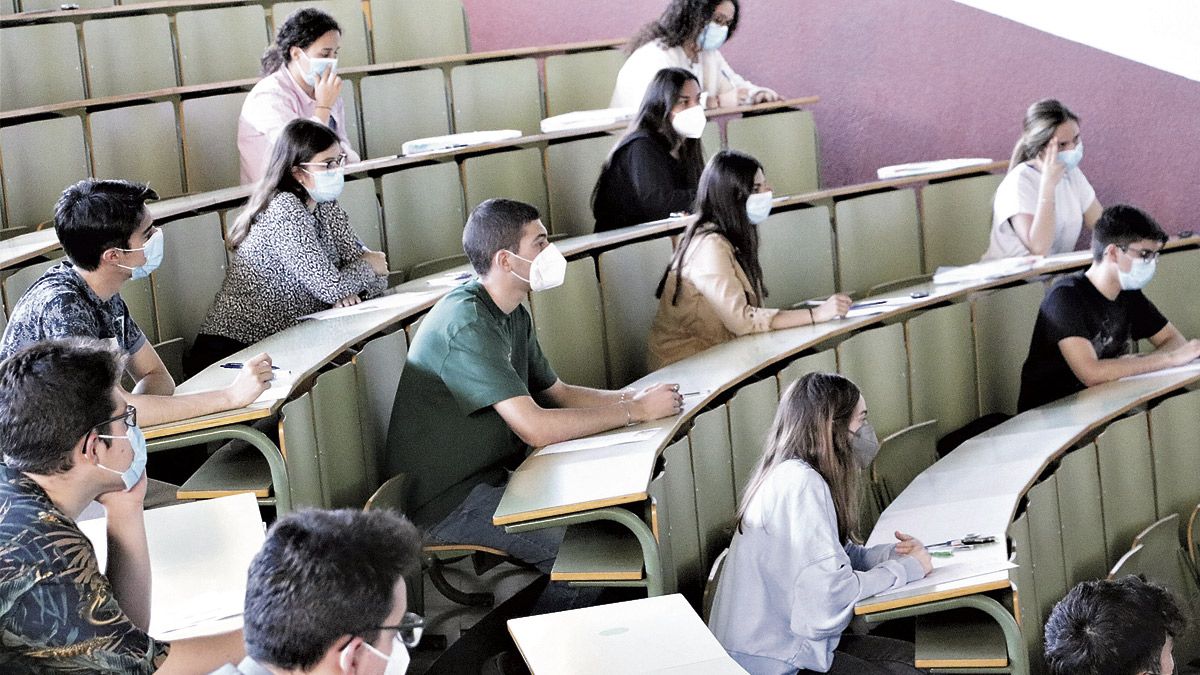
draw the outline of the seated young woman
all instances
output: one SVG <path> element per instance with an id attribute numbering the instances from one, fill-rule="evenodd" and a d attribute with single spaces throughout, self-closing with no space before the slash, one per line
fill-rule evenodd
<path id="1" fill-rule="evenodd" d="M 993 222 L 989 246 L 982 259 L 986 261 L 1009 257 L 1068 253 L 1075 250 L 1084 224 L 1093 229 L 1102 211 L 1094 190 L 1078 166 L 1083 157 L 1079 118 L 1058 100 L 1046 99 L 1031 104 L 1024 121 L 1024 133 L 1015 146 L 1008 173 L 996 191 L 993 207 Z"/>
<path id="2" fill-rule="evenodd" d="M 742 335 L 813 324 L 844 316 L 852 300 L 844 294 L 835 294 L 816 307 L 800 309 L 776 309 L 763 307 L 767 294 L 758 253 L 759 241 L 757 225 L 769 217 L 773 195 L 758 161 L 745 153 L 727 150 L 714 155 L 701 175 L 695 209 L 697 217 L 685 230 L 655 293 L 660 301 L 649 339 L 650 367 L 656 369 Z"/>
<path id="3" fill-rule="evenodd" d="M 336 73 L 342 32 L 336 20 L 324 11 L 314 8 L 304 8 L 291 13 L 279 28 L 275 42 L 268 47 L 261 60 L 262 78 L 249 93 L 243 104 L 238 123 L 238 145 L 240 157 L 240 182 L 244 185 L 258 182 L 266 171 L 272 147 L 287 123 L 295 119 L 310 119 L 327 126 L 334 131 L 350 163 L 359 162 L 359 157 L 352 148 L 348 139 L 344 103 L 341 96 L 342 80 Z"/>
<path id="4" fill-rule="evenodd" d="M 384 253 L 366 249 L 351 228 L 347 214 L 336 201 L 343 188 L 346 157 L 335 133 L 326 126 L 303 118 L 287 123 L 273 151 L 267 172 L 226 236 L 232 255 L 224 283 L 198 333 L 185 368 L 191 373 L 297 323 L 301 316 L 335 306 L 350 305 L 385 290 L 388 270 Z"/>
<path id="5" fill-rule="evenodd" d="M 868 417 L 865 399 L 856 385 L 838 374 L 808 373 L 792 384 L 783 394 L 762 455 L 752 474 L 736 518 L 736 528 L 716 593 L 709 624 L 715 636 L 740 665 L 754 675 L 824 672 L 841 674 L 916 673 L 912 643 L 868 635 L 845 634 L 857 601 L 922 578 L 932 570 L 931 558 L 921 542 L 901 532 L 895 532 L 898 543 L 865 547 L 858 543 L 860 474 L 878 454 L 879 444 Z"/>
<path id="6" fill-rule="evenodd" d="M 687 69 L 697 76 L 702 90 L 707 94 L 706 107 L 726 107 L 779 100 L 779 95 L 771 89 L 755 85 L 739 75 L 729 66 L 719 50 L 735 32 L 740 18 L 739 0 L 671 0 L 662 15 L 642 28 L 629 44 L 630 55 L 619 72 L 610 106 L 631 108 L 638 105 L 655 74 L 663 68 L 676 67 Z"/>
<path id="7" fill-rule="evenodd" d="M 689 210 L 695 198 L 697 183 L 703 167 L 703 152 L 700 139 L 707 124 L 698 80 L 689 72 L 678 67 L 659 70 L 647 91 L 637 115 L 624 135 L 610 153 L 603 166 L 593 194 L 592 207 L 596 221 L 595 232 L 605 231 L 667 218 L 670 214 Z"/>

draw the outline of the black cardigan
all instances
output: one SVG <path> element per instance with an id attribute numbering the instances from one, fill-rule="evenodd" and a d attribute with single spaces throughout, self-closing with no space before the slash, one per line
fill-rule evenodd
<path id="1" fill-rule="evenodd" d="M 644 130 L 639 130 L 622 139 L 612 154 L 609 165 L 599 178 L 593 213 L 596 220 L 595 232 L 600 232 L 666 218 L 672 213 L 691 210 L 696 194 L 697 183 L 688 181 L 686 169 L 681 162 L 673 157 L 662 141 Z"/>

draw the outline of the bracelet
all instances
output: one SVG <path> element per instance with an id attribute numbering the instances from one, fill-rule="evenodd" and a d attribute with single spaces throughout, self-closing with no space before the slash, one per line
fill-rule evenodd
<path id="1" fill-rule="evenodd" d="M 815 315 L 812 310 L 811 307 L 806 307 L 807 311 L 809 312 L 810 318 L 810 324 L 811 324 L 815 325 L 816 321 L 815 320 Z"/>

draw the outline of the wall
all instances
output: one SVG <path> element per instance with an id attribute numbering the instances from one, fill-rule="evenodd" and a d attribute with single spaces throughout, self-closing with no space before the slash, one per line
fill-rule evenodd
<path id="1" fill-rule="evenodd" d="M 1200 184 L 1200 83 L 1042 32 L 950 0 L 853 0 L 819 3 L 794 0 L 743 0 L 743 22 L 723 53 L 740 74 L 788 95 L 820 95 L 822 99 L 814 108 L 820 138 L 823 186 L 839 186 L 873 179 L 878 166 L 946 157 L 1009 158 L 1026 106 L 1040 97 L 1057 96 L 1082 117 L 1087 152 L 1082 166 L 1104 205 L 1125 201 L 1149 209 L 1169 231 L 1199 230 Z M 662 9 L 663 0 L 464 0 L 471 24 L 472 49 L 483 50 L 628 36 Z"/>

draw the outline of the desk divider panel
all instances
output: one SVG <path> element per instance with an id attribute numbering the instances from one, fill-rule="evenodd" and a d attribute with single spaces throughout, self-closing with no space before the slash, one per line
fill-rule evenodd
<path id="1" fill-rule="evenodd" d="M 758 227 L 760 238 L 759 253 L 765 284 L 770 294 L 764 304 L 773 307 L 788 307 L 809 299 L 828 297 L 835 293 L 833 235 L 827 206 L 785 211 L 773 214 Z"/>
<path id="2" fill-rule="evenodd" d="M 544 63 L 545 79 L 546 116 L 554 116 L 574 111 L 604 109 L 608 108 L 618 72 L 625 61 L 625 54 L 620 49 L 570 54 L 552 55 L 546 58 Z"/>
<path id="3" fill-rule="evenodd" d="M 979 414 L 984 415 L 995 413 L 1016 414 L 1020 383 L 1021 367 L 1027 355 L 1031 337 L 1045 289 L 1041 283 L 1034 281 L 1009 288 L 981 293 L 972 302 L 972 319 L 974 324 L 976 363 L 979 391 Z"/>
<path id="4" fill-rule="evenodd" d="M 1180 540 L 1187 541 L 1184 531 L 1190 514 L 1200 500 L 1200 391 L 1192 391 L 1169 398 L 1150 410 L 1149 417 L 1157 512 L 1158 518 L 1164 518 L 1174 513 L 1180 516 Z"/>
<path id="5" fill-rule="evenodd" d="M 454 128 L 457 133 L 501 129 L 518 129 L 526 136 L 540 133 L 540 123 L 543 118 L 541 88 L 536 59 L 526 58 L 515 60 L 489 62 L 455 66 L 450 74 L 453 97 Z"/>
<path id="6" fill-rule="evenodd" d="M 837 352 L 833 349 L 826 349 L 792 360 L 778 375 L 780 394 L 781 399 L 789 386 L 805 374 L 812 372 L 819 372 L 834 373 L 838 372 L 837 361 Z"/>
<path id="7" fill-rule="evenodd" d="M 672 247 L 669 238 L 662 237 L 623 246 L 603 253 L 597 258 L 603 304 L 608 361 L 608 384 L 610 388 L 621 388 L 647 373 L 647 346 L 652 323 L 657 312 L 658 300 L 654 295 L 661 273 L 665 271 L 671 257 Z"/>
<path id="8" fill-rule="evenodd" d="M 105 97 L 174 87 L 178 85 L 175 57 L 168 17 L 164 13 L 84 21 L 82 25 L 82 46 L 86 55 L 85 61 L 89 95 L 93 98 Z"/>
<path id="9" fill-rule="evenodd" d="M 423 0 L 419 2 L 384 0 L 371 2 L 370 11 L 375 63 L 388 63 L 413 59 L 461 54 L 469 51 L 467 19 L 461 0 Z"/>
<path id="10" fill-rule="evenodd" d="M 616 136 L 603 135 L 597 137 L 549 145 L 545 151 L 546 175 L 548 187 L 551 221 L 555 223 L 555 234 L 578 236 L 590 234 L 594 231 L 594 219 L 591 207 L 591 197 L 605 160 L 617 141 Z"/>
<path id="11" fill-rule="evenodd" d="M 908 188 L 892 190 L 843 200 L 835 203 L 835 224 L 841 291 L 849 293 L 863 293 L 878 285 L 918 276 L 922 273 L 920 231 L 915 189 Z"/>
<path id="12" fill-rule="evenodd" d="M 765 177 L 778 195 L 799 194 L 819 190 L 817 135 L 812 112 L 807 110 L 796 110 L 760 116 L 749 116 L 730 120 L 726 125 L 726 144 L 728 148 L 751 154 L 763 165 Z M 713 151 L 705 139 L 705 148 L 708 153 Z"/>
<path id="13" fill-rule="evenodd" d="M 347 214 L 351 227 L 362 243 L 375 252 L 384 250 L 380 205 L 376 193 L 376 182 L 369 177 L 356 180 L 346 180 L 342 194 L 338 199 L 338 203 Z"/>
<path id="14" fill-rule="evenodd" d="M 736 512 L 737 497 L 734 482 L 727 407 L 721 406 L 702 413 L 694 418 L 689 436 L 695 493 L 694 497 L 700 542 L 701 569 L 708 570 L 722 550 L 728 546 L 732 535 L 733 516 Z"/>
<path id="15" fill-rule="evenodd" d="M 173 103 L 167 101 L 90 113 L 87 122 L 90 133 L 94 177 L 104 179 L 123 179 L 147 183 L 164 199 L 183 193 L 182 165 L 175 112 Z M 172 140 L 166 143 L 145 143 L 146 138 L 164 138 Z"/>
<path id="16" fill-rule="evenodd" d="M 668 495 L 665 462 L 662 468 L 649 483 L 647 490 L 650 501 L 648 520 L 658 542 L 658 551 L 663 579 L 663 594 L 677 593 L 678 583 L 677 567 L 674 560 L 670 534 L 670 499 Z"/>
<path id="17" fill-rule="evenodd" d="M 462 236 L 466 215 L 464 210 L 462 185 L 457 164 L 453 162 L 443 162 L 385 174 L 380 178 L 389 268 L 409 274 L 413 268 L 422 263 L 462 255 Z"/>
<path id="18" fill-rule="evenodd" d="M 1200 309 L 1197 304 L 1196 293 L 1200 285 L 1200 250 L 1174 252 L 1168 256 L 1161 257 L 1158 264 L 1155 278 L 1146 289 L 1145 293 L 1155 304 L 1165 317 L 1175 325 L 1186 338 L 1200 338 Z"/>
<path id="19" fill-rule="evenodd" d="M 29 288 L 47 269 L 63 261 L 61 258 L 47 261 L 42 261 L 21 268 L 4 278 L 0 284 L 2 288 L 5 308 L 10 316 L 16 307 L 21 297 Z"/>
<path id="20" fill-rule="evenodd" d="M 969 302 L 961 302 L 923 312 L 904 323 L 910 371 L 912 414 L 914 420 L 936 419 L 938 439 L 979 418 L 976 363 Z M 955 391 L 959 395 L 945 395 Z"/>
<path id="21" fill-rule="evenodd" d="M 12 227 L 33 226 L 53 219 L 54 206 L 65 187 L 91 174 L 82 118 L 72 116 L 44 120 L 0 128 L 0 153 L 3 157 L 3 186 L 7 226 Z"/>
<path id="22" fill-rule="evenodd" d="M 462 173 L 468 212 L 487 199 L 502 197 L 522 201 L 537 208 L 548 231 L 555 232 L 549 209 L 541 150 L 535 147 L 529 147 L 466 158 L 462 163 Z"/>
<path id="23" fill-rule="evenodd" d="M 268 34 L 264 6 L 256 4 L 179 12 L 175 19 L 181 84 L 186 86 L 251 78 L 260 75 L 260 57 L 267 46 L 273 42 L 273 35 Z"/>
<path id="24" fill-rule="evenodd" d="M 1065 594 L 1069 588 L 1064 562 L 1062 528 L 1058 498 L 1058 481 L 1056 476 L 1050 476 L 1030 489 L 1027 495 L 1027 511 L 1031 541 L 1034 553 L 1032 561 L 1034 583 L 1037 589 L 1037 596 L 1041 603 L 1040 616 L 1047 617 L 1053 607 Z M 1038 645 L 1044 644 L 1039 636 Z"/>
<path id="25" fill-rule="evenodd" d="M 180 122 L 187 179 L 188 191 L 193 193 L 216 190 L 240 184 L 240 155 L 237 145 L 237 128 L 242 106 L 247 96 L 246 91 L 214 96 L 186 99 L 181 102 Z"/>
<path id="26" fill-rule="evenodd" d="M 1134 547 L 1141 547 L 1139 568 L 1122 571 L 1118 576 L 1128 573 L 1142 573 L 1148 579 L 1165 587 L 1174 597 L 1188 624 L 1188 629 L 1174 638 L 1173 655 L 1177 663 L 1191 663 L 1200 653 L 1200 632 L 1196 628 L 1200 615 L 1200 582 L 1186 557 L 1177 536 L 1181 526 L 1179 515 L 1172 513 L 1147 527 L 1139 534 L 1134 542 Z"/>
<path id="27" fill-rule="evenodd" d="M 86 97 L 75 24 L 66 23 L 20 26 L 0 29 L 0 80 L 6 84 L 1 108 L 5 111 L 51 104 L 59 101 L 78 100 Z"/>
<path id="28" fill-rule="evenodd" d="M 862 331 L 837 346 L 840 373 L 859 386 L 870 410 L 870 418 L 879 437 L 885 437 L 911 425 L 910 411 L 907 356 L 905 351 L 903 326 L 899 323 Z"/>
<path id="29" fill-rule="evenodd" d="M 733 471 L 733 486 L 738 506 L 743 502 L 750 477 L 764 450 L 764 445 L 779 404 L 778 382 L 773 376 L 754 383 L 742 386 L 728 403 L 730 437 Z"/>
<path id="30" fill-rule="evenodd" d="M 707 569 L 704 565 L 698 531 L 696 488 L 688 439 L 684 438 L 668 446 L 663 453 L 665 485 L 665 497 L 670 503 L 668 508 L 669 520 L 666 540 L 661 539 L 660 528 L 660 544 L 665 543 L 671 550 L 676 590 L 685 595 L 694 606 L 698 605 L 703 589 Z"/>
<path id="31" fill-rule="evenodd" d="M 445 75 L 441 69 L 433 68 L 365 76 L 360 81 L 363 123 L 365 135 L 365 157 L 377 158 L 401 154 L 403 143 L 412 140 L 449 134 L 451 130 Z"/>
<path id="32" fill-rule="evenodd" d="M 924 272 L 932 275 L 939 266 L 960 266 L 978 262 L 988 246 L 990 235 L 993 197 L 1005 174 L 989 174 L 929 184 L 921 190 L 922 210 L 922 239 L 924 246 Z"/>
<path id="33" fill-rule="evenodd" d="M 557 288 L 531 294 L 530 302 L 537 339 L 547 359 L 564 382 L 595 388 L 604 388 L 606 383 L 603 319 L 600 290 L 594 260 L 588 256 L 568 263 L 565 283 Z"/>
<path id="34" fill-rule="evenodd" d="M 1062 528 L 1062 544 L 1065 569 L 1069 586 L 1079 579 L 1099 579 L 1104 577 L 1108 570 L 1105 542 L 1104 524 L 1098 460 L 1095 445 L 1090 443 L 1067 454 L 1062 460 L 1055 474 L 1057 478 L 1059 512 Z"/>
<path id="35" fill-rule="evenodd" d="M 1111 568 L 1130 547 L 1135 536 L 1148 524 L 1155 521 L 1154 474 L 1145 412 L 1114 422 L 1096 438 L 1098 456 L 1105 536 L 1108 554 L 1107 565 Z"/>
<path id="36" fill-rule="evenodd" d="M 225 279 L 227 260 L 219 215 L 215 212 L 204 214 L 168 223 L 163 226 L 164 250 L 162 269 L 150 275 L 154 290 L 158 332 L 162 340 L 181 338 L 191 345 Z"/>
<path id="37" fill-rule="evenodd" d="M 881 439 L 880 450 L 871 467 L 871 473 L 877 486 L 877 493 L 881 500 L 880 506 L 885 508 L 923 471 L 937 462 L 936 442 L 937 420 L 926 420 Z"/>
<path id="38" fill-rule="evenodd" d="M 390 478 L 385 473 L 387 443 L 393 407 L 401 374 L 406 361 L 407 350 L 406 337 L 404 330 L 397 330 L 389 334 L 370 340 L 353 358 L 358 384 L 359 409 L 363 443 L 365 456 L 374 460 L 367 463 L 368 485 L 372 488 Z"/>
<path id="39" fill-rule="evenodd" d="M 1033 673 L 1040 673 L 1045 671 L 1041 653 L 1041 638 L 1044 622 L 1034 580 L 1033 567 L 1034 552 L 1032 547 L 1028 514 L 1026 510 L 1010 524 L 1007 532 L 1011 551 L 1010 561 L 1019 566 L 1010 570 L 1010 580 L 1014 587 L 1014 612 L 1020 627 L 1023 640 Z"/>

